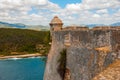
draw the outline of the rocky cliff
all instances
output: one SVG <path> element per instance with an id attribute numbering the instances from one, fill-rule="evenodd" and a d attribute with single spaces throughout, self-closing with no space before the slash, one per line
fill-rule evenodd
<path id="1" fill-rule="evenodd" d="M 100 29 L 91 29 L 87 30 L 72 30 L 54 31 L 52 33 L 52 43 L 50 53 L 48 54 L 48 58 L 45 71 L 44 80 L 90 80 L 107 67 L 112 63 L 113 63 L 116 58 L 117 60 L 119 53 L 120 55 L 120 29 L 106 29 L 108 30 Z M 66 50 L 65 54 L 66 54 L 63 58 L 63 56 L 61 53 L 64 49 Z M 59 60 L 62 58 L 64 59 L 64 62 Z M 62 66 L 62 70 L 61 68 Z M 64 64 L 61 64 L 62 63 Z"/>

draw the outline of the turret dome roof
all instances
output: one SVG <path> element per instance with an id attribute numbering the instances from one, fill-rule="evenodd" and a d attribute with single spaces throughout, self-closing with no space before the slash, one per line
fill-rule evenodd
<path id="1" fill-rule="evenodd" d="M 50 24 L 63 24 L 61 19 L 58 18 L 58 16 L 56 16 L 51 20 Z"/>

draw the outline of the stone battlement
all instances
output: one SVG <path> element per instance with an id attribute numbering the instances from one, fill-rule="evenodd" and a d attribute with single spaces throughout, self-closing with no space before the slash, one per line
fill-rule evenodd
<path id="1" fill-rule="evenodd" d="M 55 21 L 59 21 L 59 25 L 57 22 L 54 22 L 54 18 L 50 23 L 51 27 L 51 34 L 52 40 L 51 49 L 48 55 L 46 68 L 44 78 L 44 80 L 92 80 L 93 76 L 94 78 L 95 76 L 106 68 L 118 58 L 118 55 L 120 55 L 120 26 L 115 27 L 107 26 L 98 26 L 91 29 L 87 28 L 89 27 L 75 26 L 71 26 L 63 28 L 62 27 L 63 24 L 61 20 L 57 17 L 55 17 Z M 61 51 L 63 51 L 63 49 L 66 49 L 65 56 L 66 54 L 65 59 L 62 63 L 64 63 L 64 68 L 63 70 L 63 65 L 59 61 L 60 57 L 63 57 L 63 55 L 61 55 Z M 60 71 L 64 72 L 61 77 L 61 75 Z M 61 67 L 62 66 L 62 70 L 59 70 Z"/>
<path id="2" fill-rule="evenodd" d="M 68 26 L 64 28 L 62 28 L 63 31 L 67 30 L 65 31 L 70 30 L 89 30 L 89 28 L 88 27 L 80 26 Z"/>
<path id="3" fill-rule="evenodd" d="M 116 30 L 120 29 L 120 26 L 97 26 L 93 28 L 91 29 L 93 30 Z"/>
<path id="4" fill-rule="evenodd" d="M 66 27 L 61 29 L 61 31 L 73 31 L 77 30 L 78 32 L 78 30 L 82 31 L 83 29 L 83 31 L 88 30 L 120 30 L 120 26 L 113 26 L 115 27 L 111 26 L 97 26 L 90 29 L 89 27 L 85 27 L 77 26 L 68 26 Z M 58 29 L 58 31 L 59 31 L 59 30 Z"/>

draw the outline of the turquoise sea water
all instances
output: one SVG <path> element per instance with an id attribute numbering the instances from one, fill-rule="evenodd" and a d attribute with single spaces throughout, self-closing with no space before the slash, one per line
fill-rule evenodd
<path id="1" fill-rule="evenodd" d="M 43 80 L 44 71 L 45 67 L 45 60 L 46 58 L 44 57 L 39 58 L 41 57 L 39 57 L 35 57 L 37 58 L 30 58 L 16 59 L 17 58 L 13 59 L 0 60 L 0 80 Z"/>

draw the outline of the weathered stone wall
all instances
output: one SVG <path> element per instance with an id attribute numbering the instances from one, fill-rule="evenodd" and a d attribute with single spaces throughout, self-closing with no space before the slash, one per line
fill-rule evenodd
<path id="1" fill-rule="evenodd" d="M 50 52 L 48 56 L 48 58 L 45 73 L 44 80 L 63 80 L 60 75 L 58 71 L 59 63 L 58 61 L 60 57 L 60 51 L 65 48 L 67 49 L 67 54 L 66 69 L 68 74 L 66 78 L 70 78 L 64 80 L 91 80 L 96 74 L 100 72 L 110 64 L 117 58 L 120 48 L 119 43 L 120 45 L 120 30 L 116 31 L 118 30 L 87 30 L 82 31 L 78 30 L 74 31 L 69 30 L 67 31 L 54 31 L 52 35 L 52 44 Z M 70 45 L 66 47 L 64 44 L 65 40 L 65 35 L 66 35 L 69 34 L 70 40 Z"/>
<path id="2" fill-rule="evenodd" d="M 50 51 L 48 55 L 48 59 L 47 60 L 45 74 L 44 76 L 44 80 L 62 80 L 61 76 L 59 75 L 58 70 L 59 62 L 58 61 L 60 56 L 60 52 L 64 47 L 62 40 L 61 42 L 62 38 L 61 33 L 59 33 L 55 32 L 57 33 L 52 33 L 52 43 Z"/>
<path id="3" fill-rule="evenodd" d="M 112 47 L 114 53 L 118 53 L 113 55 L 114 56 L 118 56 L 119 59 L 120 57 L 120 30 L 113 30 L 112 33 L 111 37 Z M 120 27 L 119 26 L 119 28 L 120 28 Z"/>
<path id="4" fill-rule="evenodd" d="M 103 30 L 94 31 L 90 30 L 92 31 L 85 31 L 71 32 L 72 38 L 72 45 L 68 48 L 67 53 L 67 70 L 68 68 L 71 74 L 70 77 L 71 75 L 71 80 L 88 80 L 92 79 L 95 75 L 101 71 L 111 63 L 112 63 L 112 62 L 115 58 L 113 60 L 112 56 L 111 41 L 111 36 L 112 32 L 110 31 L 101 31 Z M 77 43 L 75 40 L 74 42 L 74 38 L 76 41 L 78 36 L 79 37 Z M 102 50 L 96 50 L 98 49 L 104 49 Z M 107 51 L 106 49 L 107 47 Z"/>

